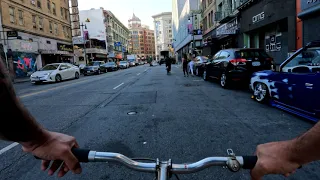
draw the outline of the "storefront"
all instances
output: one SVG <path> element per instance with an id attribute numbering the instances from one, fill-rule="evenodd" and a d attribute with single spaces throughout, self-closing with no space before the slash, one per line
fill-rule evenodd
<path id="1" fill-rule="evenodd" d="M 203 36 L 203 46 L 202 55 L 204 56 L 211 57 L 220 49 L 219 46 L 218 42 L 216 38 L 216 29 L 215 29 L 211 31 L 210 32 Z"/>
<path id="2" fill-rule="evenodd" d="M 239 46 L 249 48 L 263 48 L 267 53 L 273 57 L 277 65 L 281 64 L 287 57 L 289 52 L 296 49 L 296 4 L 295 0 L 267 1 L 255 1 L 249 1 L 245 3 L 238 8 L 240 12 L 241 16 L 240 23 L 241 28 L 240 35 L 241 41 L 239 41 Z"/>
<path id="3" fill-rule="evenodd" d="M 238 40 L 239 28 L 238 17 L 235 17 L 235 18 L 226 23 L 223 24 L 219 26 L 216 30 L 216 39 L 215 43 L 216 43 L 219 49 L 225 49 L 234 48 L 238 48 L 239 46 Z"/>
<path id="4" fill-rule="evenodd" d="M 298 14 L 298 16 L 303 22 L 303 43 L 305 46 L 308 42 L 316 40 L 320 40 L 320 35 L 319 31 L 320 27 L 320 1 L 318 0 L 301 0 L 301 10 L 302 12 Z"/>
<path id="5" fill-rule="evenodd" d="M 55 47 L 54 50 L 42 50 L 41 52 L 42 60 L 42 64 L 44 65 L 54 63 L 63 63 L 61 62 L 70 63 L 75 63 L 74 61 L 74 57 L 73 46 L 70 44 L 68 44 L 57 42 Z"/>

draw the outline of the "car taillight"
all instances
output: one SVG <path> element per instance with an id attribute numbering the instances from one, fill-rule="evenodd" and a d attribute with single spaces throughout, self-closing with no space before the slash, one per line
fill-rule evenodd
<path id="1" fill-rule="evenodd" d="M 239 65 L 240 63 L 244 65 L 246 64 L 247 60 L 245 59 L 233 59 L 229 61 L 235 66 Z"/>

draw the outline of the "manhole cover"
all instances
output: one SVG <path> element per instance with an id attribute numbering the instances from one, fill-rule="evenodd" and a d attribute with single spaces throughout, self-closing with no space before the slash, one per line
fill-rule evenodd
<path id="1" fill-rule="evenodd" d="M 129 115 L 136 115 L 138 113 L 136 111 L 132 111 L 127 113 Z"/>

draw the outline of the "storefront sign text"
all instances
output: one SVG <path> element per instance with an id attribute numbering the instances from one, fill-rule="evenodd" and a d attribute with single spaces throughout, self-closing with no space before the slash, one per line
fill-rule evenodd
<path id="1" fill-rule="evenodd" d="M 264 20 L 265 16 L 264 12 L 260 12 L 262 13 L 256 15 L 252 17 L 252 23 L 254 24 L 263 20 Z"/>
<path id="2" fill-rule="evenodd" d="M 270 52 L 281 51 L 282 46 L 281 45 L 281 38 L 282 34 L 280 33 L 276 35 L 272 35 L 266 36 L 265 40 L 266 44 L 266 52 Z"/>
<path id="3" fill-rule="evenodd" d="M 238 28 L 238 24 L 237 19 L 235 19 L 229 22 L 224 24 L 217 28 L 216 32 L 216 36 L 226 35 L 235 34 L 237 33 Z"/>
<path id="4" fill-rule="evenodd" d="M 57 47 L 58 51 L 64 51 L 73 52 L 73 47 L 74 46 L 65 44 L 57 43 Z"/>

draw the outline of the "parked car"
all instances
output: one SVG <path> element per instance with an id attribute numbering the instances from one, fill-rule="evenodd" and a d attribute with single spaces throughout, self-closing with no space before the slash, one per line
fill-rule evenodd
<path id="1" fill-rule="evenodd" d="M 117 71 L 119 69 L 118 65 L 114 62 L 108 62 L 102 65 L 103 66 L 104 66 L 108 72 L 115 71 Z"/>
<path id="2" fill-rule="evenodd" d="M 78 67 L 68 63 L 55 63 L 53 64 L 49 64 L 45 66 L 39 70 L 33 73 L 30 77 L 31 83 L 38 84 L 44 82 L 60 82 L 64 80 L 71 79 L 79 79 L 80 77 L 80 70 Z"/>
<path id="3" fill-rule="evenodd" d="M 202 76 L 202 75 L 204 71 L 205 65 L 208 61 L 209 59 L 205 56 L 198 56 L 195 58 L 196 60 L 194 64 L 194 71 L 197 76 Z"/>
<path id="4" fill-rule="evenodd" d="M 137 65 L 136 64 L 134 60 L 130 60 L 132 61 L 129 61 L 129 67 L 133 67 Z"/>
<path id="5" fill-rule="evenodd" d="M 122 69 L 126 69 L 129 68 L 129 64 L 128 61 L 120 61 L 119 63 L 119 67 Z"/>
<path id="6" fill-rule="evenodd" d="M 87 76 L 85 75 L 98 74 L 102 74 L 100 73 L 105 72 L 106 74 L 107 70 L 103 65 L 106 63 L 103 61 L 91 61 L 84 69 L 84 75 Z"/>
<path id="7" fill-rule="evenodd" d="M 272 106 L 285 110 L 313 121 L 320 121 L 320 98 L 319 94 L 320 90 L 320 41 L 314 41 L 299 50 L 281 64 L 279 71 L 262 71 L 254 73 L 251 78 L 250 87 L 253 91 L 254 99 L 259 102 L 270 102 Z"/>
<path id="8" fill-rule="evenodd" d="M 226 88 L 231 84 L 235 82 L 243 82 L 249 84 L 252 73 L 263 70 L 268 70 L 272 69 L 273 65 L 273 59 L 262 49 L 252 49 L 228 49 L 222 50 L 215 54 L 211 62 L 206 63 L 203 74 L 203 79 L 207 80 L 211 78 L 220 80 L 221 87 Z"/>

